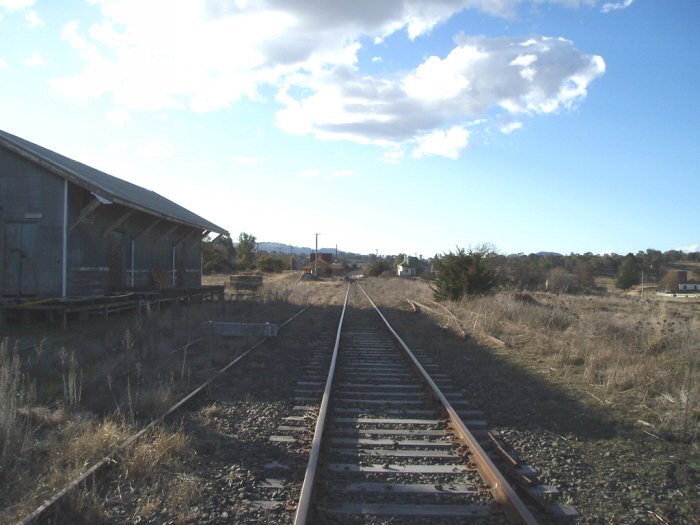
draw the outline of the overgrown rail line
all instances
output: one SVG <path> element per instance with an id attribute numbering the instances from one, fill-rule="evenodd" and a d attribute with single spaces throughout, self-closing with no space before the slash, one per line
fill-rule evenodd
<path id="1" fill-rule="evenodd" d="M 376 523 L 383 518 L 403 522 L 460 522 L 472 518 L 496 522 L 536 524 L 537 520 L 496 467 L 478 440 L 465 424 L 478 415 L 457 392 L 451 392 L 446 376 L 425 371 L 432 365 L 421 363 L 392 327 L 363 288 L 358 283 L 356 287 L 371 304 L 375 313 L 356 309 L 346 317 L 350 285 L 338 327 L 335 345 L 317 421 L 308 465 L 295 519 L 295 525 L 311 523 Z M 483 422 L 471 422 L 474 427 L 483 427 Z"/>
<path id="2" fill-rule="evenodd" d="M 27 525 L 38 522 L 47 521 L 47 516 L 64 498 L 72 493 L 93 476 L 115 463 L 115 455 L 128 449 L 155 427 L 160 424 L 186 404 L 206 390 L 211 384 L 266 342 L 267 338 L 261 338 L 246 350 L 237 356 L 227 364 L 175 403 L 166 411 L 159 416 L 151 420 L 148 424 L 125 440 L 109 455 L 104 457 L 87 468 L 83 472 L 46 500 L 37 508 L 17 523 L 17 525 Z M 280 330 L 293 321 L 311 307 L 307 306 L 297 311 L 294 315 L 278 326 Z M 199 338 L 196 343 L 203 342 L 205 338 Z"/>
<path id="3" fill-rule="evenodd" d="M 547 516 L 547 506 L 534 498 L 525 505 L 519 496 L 532 492 L 532 472 L 513 470 L 520 485 L 517 492 L 493 463 L 493 458 L 522 468 L 487 430 L 481 414 L 452 385 L 449 376 L 432 363 L 427 352 L 411 351 L 359 283 L 349 283 L 333 342 L 331 321 L 341 309 L 327 312 L 322 325 L 312 329 L 299 327 L 295 354 L 285 342 L 273 351 L 282 364 L 278 380 L 286 384 L 275 399 L 280 410 L 267 411 L 246 430 L 258 435 L 243 442 L 237 436 L 245 404 L 254 405 L 254 390 L 271 388 L 257 383 L 243 388 L 244 402 L 223 382 L 218 383 L 222 424 L 231 435 L 220 449 L 228 452 L 196 466 L 200 479 L 220 480 L 207 483 L 207 499 L 237 502 L 208 515 L 208 521 L 226 523 L 240 512 L 241 520 L 280 523 L 363 523 L 367 524 L 486 523 L 537 524 L 536 516 Z M 44 522 L 61 500 L 114 461 L 115 457 L 233 368 L 267 339 L 260 340 L 223 367 L 160 416 L 47 500 L 19 524 Z M 246 487 L 233 499 L 226 496 L 228 474 L 220 475 L 235 467 Z M 280 330 L 306 311 L 308 306 L 280 325 Z"/>

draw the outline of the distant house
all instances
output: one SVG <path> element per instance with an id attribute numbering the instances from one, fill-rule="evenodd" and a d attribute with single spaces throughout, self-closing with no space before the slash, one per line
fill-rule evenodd
<path id="1" fill-rule="evenodd" d="M 104 294 L 111 291 L 150 287 L 184 287 L 201 285 L 201 240 L 210 232 L 228 235 L 226 230 L 158 194 L 100 171 L 8 133 L 0 131 L 0 297 L 60 297 Z"/>
<path id="2" fill-rule="evenodd" d="M 407 255 L 405 255 L 403 262 L 397 265 L 397 275 L 400 277 L 411 277 L 416 275 L 416 257 L 412 258 Z M 410 260 L 413 259 L 413 261 Z"/>
<path id="3" fill-rule="evenodd" d="M 318 275 L 331 275 L 339 273 L 342 271 L 342 266 L 337 264 L 333 263 L 334 255 L 331 253 L 318 253 L 318 258 L 316 257 L 316 253 L 312 252 L 309 258 L 309 262 L 302 268 L 307 272 L 314 273 Z"/>
<path id="4" fill-rule="evenodd" d="M 397 276 L 402 277 L 425 276 L 431 273 L 431 266 L 423 259 L 406 255 L 404 257 L 404 261 L 397 265 Z"/>
<path id="5" fill-rule="evenodd" d="M 688 272 L 685 270 L 676 270 L 676 275 L 678 282 L 678 287 L 679 291 L 691 291 L 700 290 L 700 282 L 692 279 L 688 279 Z"/>
<path id="6" fill-rule="evenodd" d="M 682 291 L 700 291 L 700 281 L 691 280 L 687 280 L 687 281 L 679 283 L 679 290 Z"/>

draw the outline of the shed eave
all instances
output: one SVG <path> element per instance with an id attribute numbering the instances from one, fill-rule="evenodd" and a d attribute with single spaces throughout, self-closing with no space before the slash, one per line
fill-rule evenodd
<path id="1" fill-rule="evenodd" d="M 63 178 L 74 184 L 91 192 L 96 195 L 111 201 L 150 215 L 165 219 L 172 222 L 192 227 L 215 232 L 224 235 L 229 235 L 228 231 L 208 221 L 201 223 L 189 221 L 149 208 L 140 205 L 113 193 L 100 185 L 75 174 L 70 170 L 50 160 L 39 154 L 14 143 L 4 137 L 0 136 L 0 145 L 14 153 L 58 176 Z"/>

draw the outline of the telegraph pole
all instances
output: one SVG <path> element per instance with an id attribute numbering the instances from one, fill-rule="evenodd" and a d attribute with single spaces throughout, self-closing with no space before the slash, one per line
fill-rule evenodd
<path id="1" fill-rule="evenodd" d="M 321 233 L 315 233 L 315 250 L 314 271 L 314 275 L 317 276 L 317 272 L 318 254 L 318 237 Z"/>

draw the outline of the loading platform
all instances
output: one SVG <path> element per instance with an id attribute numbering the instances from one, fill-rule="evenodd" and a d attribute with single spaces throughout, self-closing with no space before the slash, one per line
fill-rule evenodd
<path id="1" fill-rule="evenodd" d="M 69 320 L 85 321 L 95 317 L 109 318 L 110 315 L 129 311 L 133 311 L 140 315 L 148 311 L 160 311 L 162 306 L 184 304 L 193 302 L 224 301 L 224 285 L 138 290 L 132 290 L 103 295 L 50 298 L 0 298 L 0 328 L 4 328 L 8 322 L 28 323 L 40 319 L 50 322 L 60 322 L 63 329 L 67 328 Z"/>

